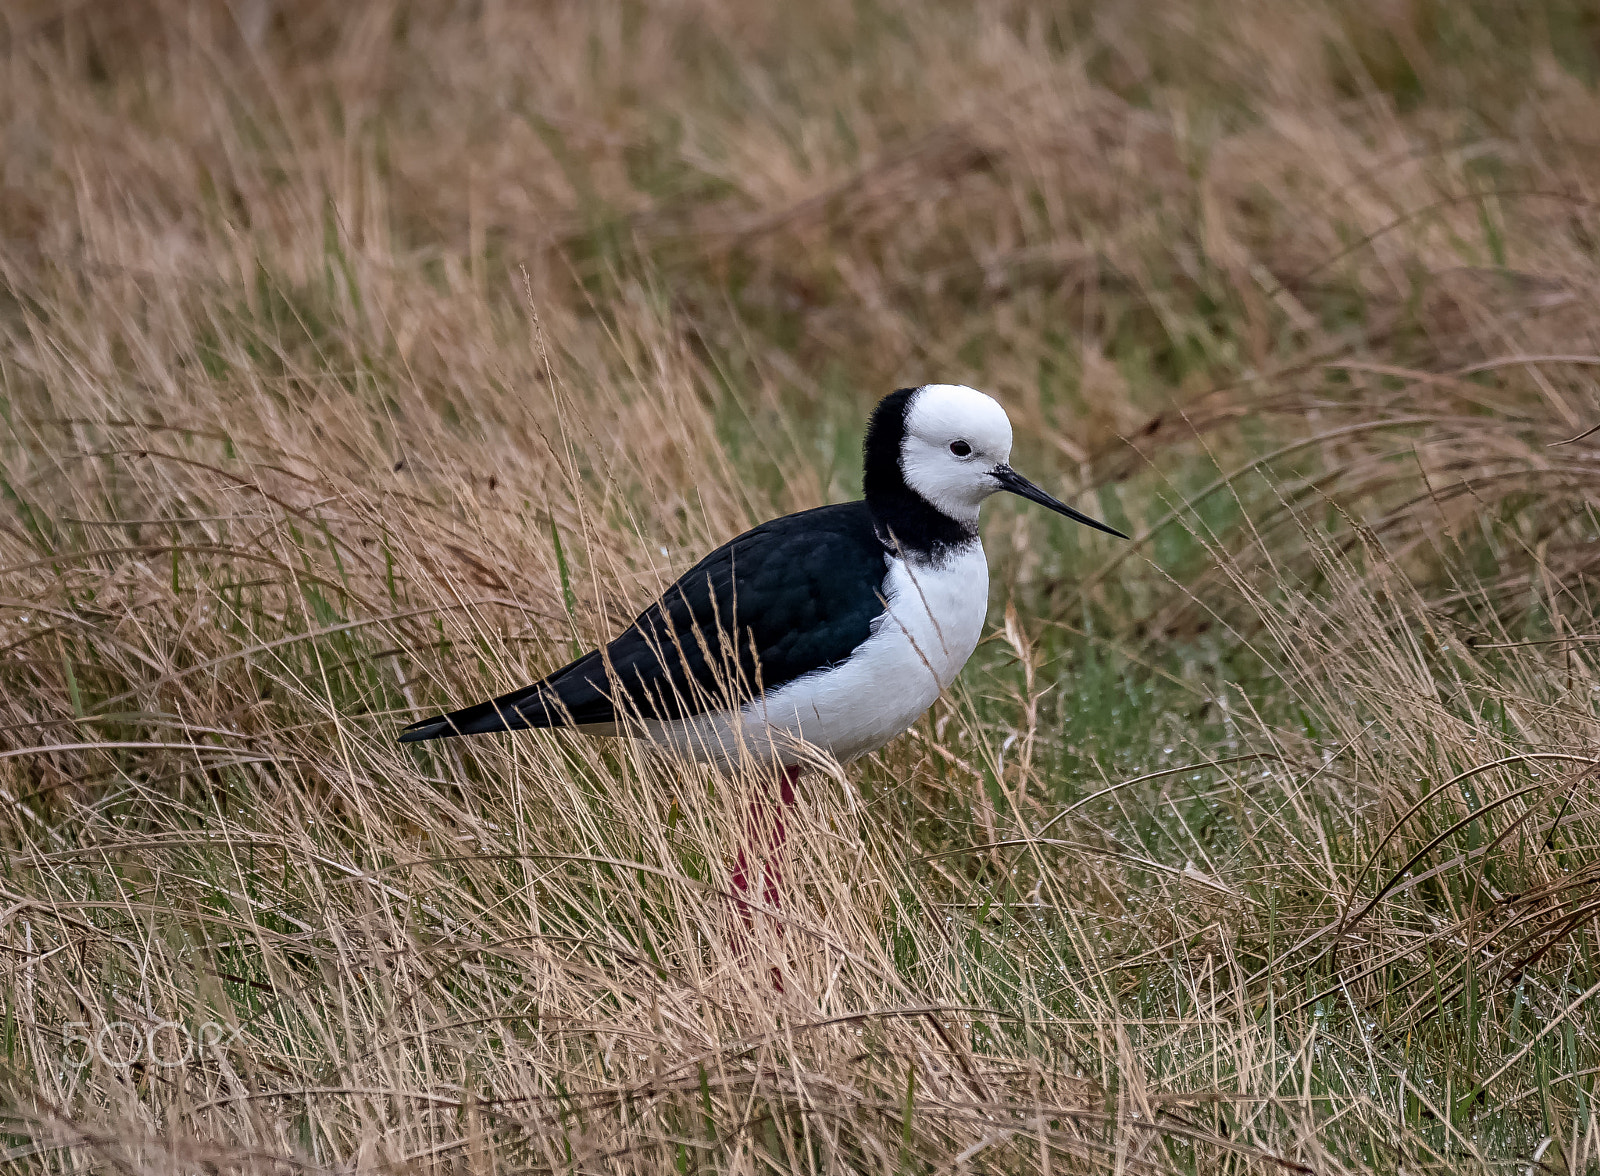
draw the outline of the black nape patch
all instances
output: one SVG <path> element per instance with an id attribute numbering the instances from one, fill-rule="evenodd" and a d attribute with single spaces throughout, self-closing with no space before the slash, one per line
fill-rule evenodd
<path id="1" fill-rule="evenodd" d="M 899 389 L 880 402 L 869 421 L 864 443 L 863 493 L 876 525 L 885 535 L 889 546 L 931 559 L 941 559 L 953 548 L 965 546 L 976 536 L 975 530 L 941 512 L 906 484 L 901 464 L 906 428 L 906 417 L 920 388 Z"/>

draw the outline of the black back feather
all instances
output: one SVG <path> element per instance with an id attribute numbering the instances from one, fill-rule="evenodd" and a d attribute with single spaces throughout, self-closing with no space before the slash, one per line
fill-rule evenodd
<path id="1" fill-rule="evenodd" d="M 411 725 L 399 736 L 402 742 L 503 730 L 626 723 L 629 718 L 675 720 L 741 705 L 760 692 L 840 662 L 870 636 L 873 619 L 881 612 L 886 555 L 864 501 L 819 508 L 773 520 L 739 536 L 692 567 L 602 651 L 593 651 L 533 685 L 482 703 Z"/>

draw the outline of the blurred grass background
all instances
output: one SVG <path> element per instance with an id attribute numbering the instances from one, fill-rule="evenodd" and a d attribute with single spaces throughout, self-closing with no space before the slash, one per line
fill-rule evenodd
<path id="1" fill-rule="evenodd" d="M 8 1164 L 54 1172 L 1596 1172 L 1600 1059 L 1600 681 L 1594 583 L 1600 541 L 1600 9 L 1581 0 L 982 3 L 328 3 L 324 0 L 14 2 L 0 8 L 0 1051 L 0 1118 Z M 751 960 L 729 947 L 728 877 L 751 789 L 608 745 L 541 733 L 399 749 L 400 724 L 531 680 L 612 631 L 703 551 L 768 516 L 856 495 L 865 415 L 893 387 L 938 380 L 985 388 L 1013 415 L 1020 470 L 1137 536 L 1124 545 L 1008 503 L 988 511 L 994 624 L 958 687 L 913 731 L 864 763 L 809 779 L 791 846 L 789 921 Z"/>

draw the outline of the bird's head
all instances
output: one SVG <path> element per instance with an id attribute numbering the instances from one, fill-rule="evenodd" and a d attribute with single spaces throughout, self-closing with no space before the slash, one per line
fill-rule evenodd
<path id="1" fill-rule="evenodd" d="M 1127 536 L 1059 501 L 1009 467 L 1013 430 L 1004 409 L 992 397 L 961 385 L 931 384 L 894 393 L 879 404 L 869 427 L 866 450 L 866 490 L 870 502 L 876 485 L 886 487 L 898 479 L 905 487 L 944 515 L 974 530 L 982 503 L 997 491 L 1011 492 L 1105 533 Z"/>

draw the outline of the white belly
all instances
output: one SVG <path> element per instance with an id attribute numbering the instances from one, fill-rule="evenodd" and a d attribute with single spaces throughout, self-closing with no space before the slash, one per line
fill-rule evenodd
<path id="1" fill-rule="evenodd" d="M 875 622 L 869 638 L 840 665 L 803 676 L 752 701 L 737 714 L 707 715 L 685 723 L 649 724 L 651 738 L 695 759 L 724 763 L 746 756 L 790 765 L 806 759 L 801 745 L 810 744 L 845 762 L 880 747 L 911 726 L 960 672 L 979 640 L 987 610 L 988 580 L 986 558 L 977 540 L 936 565 L 892 560 L 885 583 L 887 611 Z"/>

